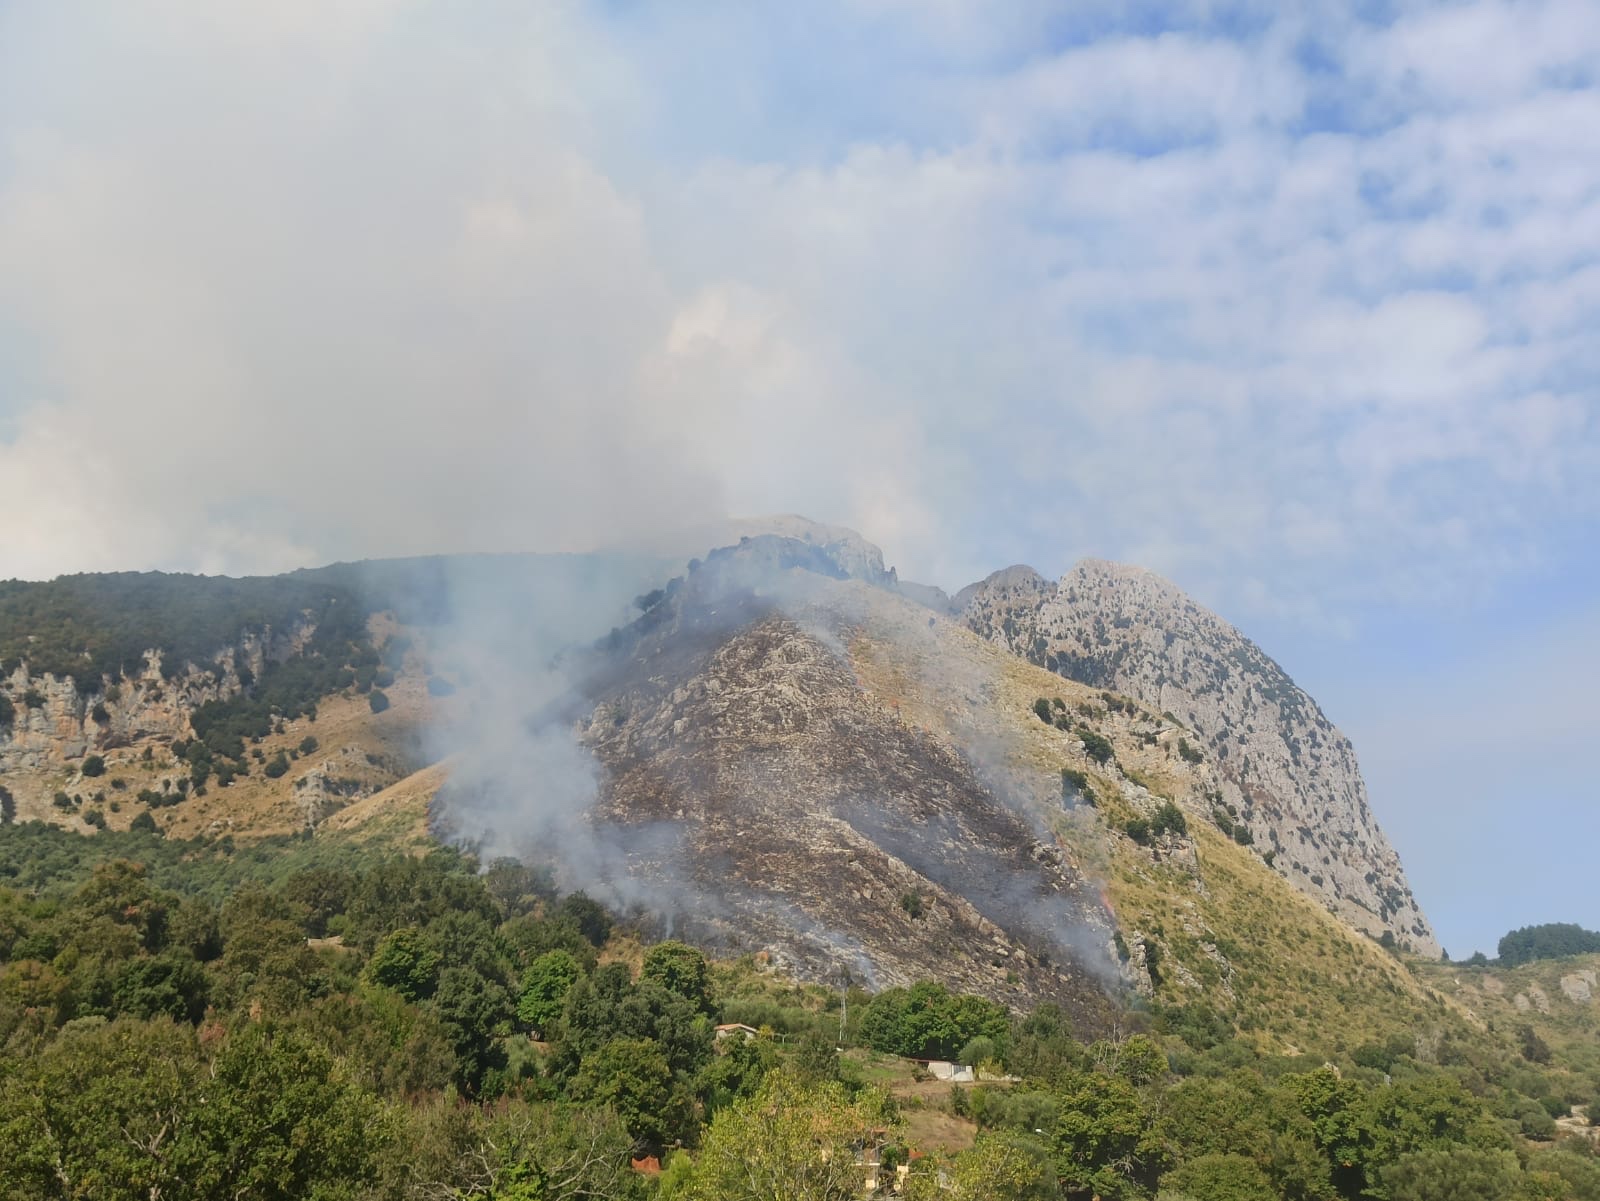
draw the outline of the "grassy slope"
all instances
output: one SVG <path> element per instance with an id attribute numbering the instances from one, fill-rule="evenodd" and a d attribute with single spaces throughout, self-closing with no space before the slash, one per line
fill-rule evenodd
<path id="1" fill-rule="evenodd" d="M 927 630 L 926 612 L 904 613 L 880 603 L 862 623 L 851 652 L 861 682 L 909 721 L 987 758 L 996 783 L 1050 827 L 1080 869 L 1099 881 L 1126 939 L 1141 935 L 1158 943 L 1164 964 L 1154 998 L 1165 1004 L 1209 1003 L 1271 1053 L 1330 1053 L 1405 1032 L 1426 1045 L 1443 1037 L 1475 1038 L 1474 1024 L 1466 1011 L 1371 940 L 1354 932 L 1292 886 L 1251 850 L 1238 846 L 1211 823 L 1206 793 L 1216 786 L 1208 764 L 1187 764 L 1175 752 L 1183 727 L 1147 712 L 1108 712 L 1100 693 L 1018 660 L 949 621 Z M 1104 767 L 1088 760 L 1078 739 L 1037 720 L 1030 707 L 1040 697 L 1060 697 L 1075 715 L 1114 742 L 1117 759 Z M 1119 831 L 1129 818 L 1148 813 L 1163 795 L 1177 802 L 1188 818 L 1190 837 L 1145 849 Z M 1062 807 L 1059 778 L 1063 766 L 1088 773 L 1098 799 L 1098 809 Z M 1099 709 L 1097 716 L 1079 717 L 1078 705 Z M 1155 735 L 1155 746 L 1144 745 L 1139 732 Z"/>
<path id="2" fill-rule="evenodd" d="M 1527 986 L 1509 973 L 1504 996 L 1489 992 L 1464 969 L 1418 964 L 1414 973 L 1371 941 L 1354 933 L 1210 823 L 1206 793 L 1216 784 L 1208 764 L 1186 764 L 1175 752 L 1183 727 L 1146 711 L 1108 712 L 1100 693 L 1027 664 L 943 618 L 930 624 L 927 609 L 863 586 L 851 586 L 861 607 L 850 655 L 862 686 L 907 721 L 980 757 L 997 786 L 1053 833 L 1081 872 L 1098 881 L 1125 937 L 1155 945 L 1163 957 L 1155 999 L 1163 1004 L 1209 1003 L 1270 1052 L 1335 1053 L 1397 1033 L 1414 1034 L 1426 1045 L 1443 1036 L 1509 1042 L 1508 1031 L 1527 1020 L 1556 1048 L 1593 1043 L 1600 1002 L 1591 1014 L 1569 1013 L 1549 964 L 1517 970 L 1542 983 L 1553 1013 L 1517 1014 L 1512 997 Z M 374 717 L 362 696 L 332 698 L 321 705 L 317 723 L 297 722 L 261 743 L 267 757 L 313 733 L 322 745 L 275 782 L 257 771 L 230 787 L 155 813 L 173 834 L 230 833 L 238 840 L 297 830 L 303 822 L 291 791 L 297 777 L 340 756 L 398 760 L 415 751 L 415 734 L 430 713 L 424 672 L 410 663 L 388 692 L 394 707 Z M 328 817 L 317 839 L 414 847 L 426 844 L 426 805 L 446 775 L 444 765 L 431 765 Z M 1030 711 L 1039 696 L 1060 697 L 1075 715 L 1114 742 L 1117 760 L 1103 767 L 1088 760 L 1077 737 L 1043 724 Z M 1191 835 L 1151 850 L 1119 832 L 1129 817 L 1148 813 L 1160 795 L 1174 800 L 1187 812 Z M 106 776 L 125 775 L 130 785 L 111 824 L 123 827 L 142 807 L 130 795 L 161 776 L 162 766 L 138 764 L 137 749 L 112 760 Z M 1063 766 L 1088 773 L 1100 807 L 1068 810 L 1061 803 L 1060 772 Z"/>
<path id="3" fill-rule="evenodd" d="M 1600 1091 L 1600 954 L 1529 963 L 1515 968 L 1473 967 L 1458 964 L 1415 961 L 1411 967 L 1419 979 L 1449 998 L 1483 1024 L 1485 1032 L 1508 1047 L 1520 1044 L 1522 1027 L 1531 1027 L 1550 1049 L 1555 1059 L 1590 1077 Z M 1568 995 L 1561 986 L 1562 978 L 1589 986 L 1590 998 L 1586 1001 Z M 1593 984 L 1578 974 L 1593 973 Z"/>
<path id="4" fill-rule="evenodd" d="M 320 768 L 328 777 L 358 781 L 365 789 L 405 782 L 421 757 L 420 733 L 439 702 L 428 695 L 422 652 L 412 652 L 386 694 L 392 704 L 383 714 L 372 714 L 367 696 L 352 691 L 319 700 L 316 720 L 302 718 L 287 722 L 283 733 L 269 735 L 251 747 L 251 773 L 220 789 L 213 780 L 205 794 L 151 810 L 160 829 L 181 838 L 231 835 L 237 842 L 297 832 L 305 826 L 305 812 L 296 799 L 295 782 Z M 176 762 L 162 739 L 151 739 L 102 752 L 106 772 L 94 781 L 78 775 L 79 763 L 45 766 L 26 781 L 11 780 L 14 792 L 47 797 L 59 789 L 86 797 L 80 810 L 66 813 L 53 807 L 19 806 L 19 820 L 32 816 L 85 833 L 94 832 L 82 816 L 98 808 L 111 829 L 123 829 L 147 807 L 136 799 L 140 790 L 164 791 L 189 774 L 187 765 Z M 280 751 L 293 752 L 308 735 L 317 739 L 317 750 L 294 759 L 284 776 L 269 779 L 262 767 Z M 376 640 L 406 631 L 381 615 L 370 623 Z M 388 806 L 365 805 L 364 814 L 384 813 L 387 824 L 396 821 Z M 425 832 L 425 819 L 396 834 Z M 386 800 L 411 800 L 416 786 Z M 329 825 L 349 830 L 355 824 L 348 820 Z M 87 799 L 104 792 L 104 803 Z"/>

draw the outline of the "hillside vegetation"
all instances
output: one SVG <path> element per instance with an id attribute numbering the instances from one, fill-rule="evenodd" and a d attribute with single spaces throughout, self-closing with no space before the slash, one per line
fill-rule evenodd
<path id="1" fill-rule="evenodd" d="M 1600 932 L 1591 931 L 1571 923 L 1551 923 L 1520 928 L 1499 939 L 1498 950 L 1498 965 L 1506 967 L 1514 967 L 1537 960 L 1556 959 L 1600 952 Z"/>
<path id="2" fill-rule="evenodd" d="M 472 698 L 438 686 L 426 622 L 461 600 L 422 560 L 394 567 L 411 604 L 379 613 L 335 599 L 295 653 L 186 713 L 181 737 L 122 721 L 123 736 L 52 758 L 41 719 L 10 750 L 27 779 L 25 820 L 0 788 L 0 1196 L 22 1198 L 235 1198 L 844 1201 L 897 1187 L 906 1198 L 1252 1201 L 1600 1201 L 1595 1114 L 1600 1104 L 1600 955 L 1573 955 L 1589 932 L 1546 926 L 1512 933 L 1496 966 L 1416 958 L 1341 921 L 1339 880 L 1286 878 L 1260 797 L 1227 789 L 1210 743 L 1176 716 L 1113 690 L 1067 681 L 905 596 L 861 580 L 762 564 L 788 550 L 757 543 L 721 559 L 741 591 L 730 605 L 707 566 L 657 594 L 593 653 L 598 683 L 568 699 L 598 774 L 594 818 L 645 827 L 625 870 L 715 901 L 699 950 L 691 911 L 615 910 L 555 885 L 563 843 L 490 863 L 431 839 L 456 759 L 430 763 L 424 729 Z M 980 1080 L 955 1085 L 930 1073 L 929 1058 L 971 1063 Z"/>
<path id="3" fill-rule="evenodd" d="M 794 984 L 752 958 L 717 965 L 681 942 L 652 943 L 582 894 L 559 895 L 546 876 L 505 860 L 487 866 L 446 848 L 413 858 L 333 837 L 264 843 L 249 851 L 123 833 L 91 839 L 34 824 L 3 835 L 13 887 L 0 890 L 0 1190 L 9 1198 L 410 1198 L 852 1199 L 896 1179 L 911 1198 L 1212 1198 L 1400 1201 L 1405 1197 L 1600 1198 L 1600 1168 L 1581 1129 L 1562 1138 L 1550 1110 L 1595 1098 L 1600 1082 L 1545 1063 L 1437 1062 L 1418 1041 L 1397 1036 L 1332 1057 L 1272 1055 L 1189 1012 L 1131 1013 L 1117 1037 L 1085 1043 L 1052 1005 L 1019 1016 L 930 983 L 873 997 Z M 932 1085 L 906 1051 L 970 1057 L 1004 1079 L 988 1085 Z M 757 1032 L 718 1039 L 717 1022 L 743 1022 Z"/>
<path id="4" fill-rule="evenodd" d="M 113 573 L 66 576 L 48 582 L 0 581 L 0 675 L 8 674 L 25 662 L 33 675 L 71 676 L 85 693 L 98 691 L 103 677 L 114 681 L 143 669 L 145 653 L 160 652 L 163 672 L 170 678 L 189 664 L 207 668 L 219 652 L 238 643 L 242 635 L 270 630 L 286 631 L 309 620 L 323 626 L 336 621 L 345 630 L 358 629 L 368 613 L 352 588 L 315 576 L 299 574 L 239 579 L 155 573 Z"/>

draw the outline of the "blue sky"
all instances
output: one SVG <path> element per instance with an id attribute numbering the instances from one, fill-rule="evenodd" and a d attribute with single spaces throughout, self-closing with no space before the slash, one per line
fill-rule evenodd
<path id="1" fill-rule="evenodd" d="M 1461 954 L 1528 920 L 1600 921 L 1589 858 L 1600 837 L 1591 768 L 1600 576 L 1600 11 L 1591 3 L 1152 4 L 842 0 L 806 5 L 283 0 L 269 7 L 150 1 L 96 7 L 0 2 L 0 507 L 0 576 L 121 567 L 262 571 L 339 557 L 461 549 L 579 549 L 730 514 L 793 511 L 861 527 L 910 575 L 953 587 L 1013 560 L 1058 572 L 1084 553 L 1135 561 L 1167 574 L 1258 637 L 1355 737 L 1378 808 L 1447 947 Z"/>

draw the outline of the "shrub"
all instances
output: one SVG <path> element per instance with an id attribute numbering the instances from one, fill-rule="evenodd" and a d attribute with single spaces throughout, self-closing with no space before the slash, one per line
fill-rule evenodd
<path id="1" fill-rule="evenodd" d="M 5 694 L 0 694 L 0 727 L 10 727 L 14 724 L 15 710 L 10 699 Z"/>
<path id="2" fill-rule="evenodd" d="M 41 709 L 44 704 L 44 697 L 36 690 L 29 687 L 24 693 L 21 699 L 25 707 L 31 709 Z"/>
<path id="3" fill-rule="evenodd" d="M 314 736 L 308 735 L 298 744 L 298 749 L 301 755 L 309 755 L 317 751 L 319 747 L 319 742 Z"/>
<path id="4" fill-rule="evenodd" d="M 1550 1062 L 1551 1054 L 1549 1047 L 1530 1025 L 1523 1025 L 1519 1031 L 1521 1055 L 1530 1062 L 1545 1064 Z"/>
<path id="5" fill-rule="evenodd" d="M 981 1065 L 997 1059 L 998 1051 L 994 1040 L 983 1034 L 969 1040 L 958 1054 L 957 1062 L 967 1065 Z"/>
<path id="6" fill-rule="evenodd" d="M 105 762 L 103 757 L 97 754 L 93 754 L 86 757 L 81 767 L 81 774 L 88 778 L 97 778 L 103 775 L 105 771 Z"/>
<path id="7" fill-rule="evenodd" d="M 1126 833 L 1132 840 L 1141 845 L 1148 845 L 1151 838 L 1151 826 L 1149 821 L 1142 817 L 1136 817 L 1129 820 L 1124 827 Z"/>
<path id="8" fill-rule="evenodd" d="M 1540 1103 L 1553 1119 L 1566 1118 L 1570 1113 L 1570 1107 L 1563 1098 L 1552 1095 L 1547 1095 L 1538 1099 Z"/>
<path id="9" fill-rule="evenodd" d="M 437 697 L 446 697 L 451 695 L 456 691 L 455 686 L 446 679 L 439 676 L 430 676 L 427 682 L 427 690 L 430 696 Z"/>
<path id="10" fill-rule="evenodd" d="M 276 779 L 281 777 L 289 770 L 289 761 L 285 753 L 281 750 L 264 766 L 264 774 L 271 779 Z"/>
<path id="11" fill-rule="evenodd" d="M 1040 697 L 1033 703 L 1033 711 L 1039 719 L 1047 724 L 1052 724 L 1051 704 L 1047 698 Z"/>
<path id="12" fill-rule="evenodd" d="M 900 904 L 904 911 L 914 920 L 920 918 L 923 913 L 923 904 L 921 896 L 915 892 L 909 891 L 901 895 Z"/>
<path id="13" fill-rule="evenodd" d="M 1191 764 L 1197 764 L 1203 761 L 1203 753 L 1194 747 L 1184 738 L 1180 736 L 1177 747 L 1180 758 Z"/>
<path id="14" fill-rule="evenodd" d="M 373 689 L 368 695 L 369 705 L 372 713 L 379 714 L 391 707 L 389 700 L 385 693 L 377 689 Z"/>
<path id="15" fill-rule="evenodd" d="M 1518 1123 L 1521 1133 L 1527 1138 L 1542 1141 L 1547 1141 L 1554 1138 L 1557 1130 L 1554 1118 L 1537 1102 L 1530 1102 L 1518 1113 Z"/>
<path id="16" fill-rule="evenodd" d="M 133 818 L 129 828 L 134 831 L 143 831 L 153 833 L 159 833 L 159 829 L 153 817 L 149 811 L 143 811 Z"/>
<path id="17" fill-rule="evenodd" d="M 1114 748 L 1108 739 L 1085 726 L 1080 726 L 1077 731 L 1077 735 L 1082 743 L 1086 754 L 1097 763 L 1103 765 L 1110 761 L 1114 754 Z"/>
<path id="18" fill-rule="evenodd" d="M 1070 801 L 1075 795 L 1082 798 L 1089 806 L 1096 807 L 1097 800 L 1086 773 L 1072 768 L 1061 768 L 1062 788 L 1063 801 Z"/>
<path id="19" fill-rule="evenodd" d="M 1180 835 L 1187 835 L 1187 824 L 1185 816 L 1175 803 L 1167 799 L 1159 806 L 1149 828 L 1156 836 L 1168 831 Z"/>

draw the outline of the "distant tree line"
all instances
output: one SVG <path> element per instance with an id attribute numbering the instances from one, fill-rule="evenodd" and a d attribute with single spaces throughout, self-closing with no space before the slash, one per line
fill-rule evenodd
<path id="1" fill-rule="evenodd" d="M 1516 966 L 1533 961 L 1600 952 L 1600 932 L 1590 931 L 1576 924 L 1566 923 L 1548 923 L 1520 928 L 1509 933 L 1499 940 L 1498 949 L 1499 962 L 1504 966 Z"/>
<path id="2" fill-rule="evenodd" d="M 349 610 L 363 622 L 369 611 L 356 589 L 310 574 L 236 579 L 156 573 L 75 574 L 46 582 L 0 581 L 0 675 L 8 674 L 25 660 L 31 672 L 73 678 L 82 692 L 98 692 L 103 678 L 113 681 L 142 669 L 146 650 L 161 651 L 163 674 L 171 679 L 189 663 L 208 669 L 217 653 L 236 644 L 245 633 L 290 629 L 306 616 L 323 622 L 336 610 Z"/>

